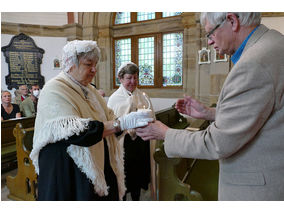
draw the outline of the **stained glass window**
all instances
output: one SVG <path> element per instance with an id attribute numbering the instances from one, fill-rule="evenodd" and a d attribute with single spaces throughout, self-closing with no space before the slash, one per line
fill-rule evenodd
<path id="1" fill-rule="evenodd" d="M 137 12 L 137 21 L 141 21 L 155 19 L 155 12 Z"/>
<path id="2" fill-rule="evenodd" d="M 162 17 L 167 17 L 181 15 L 182 12 L 163 12 L 162 15 Z"/>
<path id="3" fill-rule="evenodd" d="M 118 68 L 125 62 L 131 61 L 139 66 L 139 86 L 159 88 L 173 88 L 182 87 L 183 83 L 183 37 L 183 32 L 173 32 L 172 28 L 169 25 L 169 30 L 163 30 L 163 32 L 155 31 L 146 35 L 142 30 L 140 35 L 139 33 L 132 34 L 137 28 L 137 23 L 147 20 L 151 25 L 150 20 L 155 20 L 167 17 L 178 16 L 183 13 L 181 12 L 117 12 L 115 17 L 114 24 L 129 24 L 129 26 L 125 25 L 125 29 L 130 33 L 126 35 L 122 32 L 121 38 L 119 32 L 114 39 L 114 47 L 115 51 L 113 59 L 114 67 L 113 73 L 115 77 L 114 81 L 115 83 L 115 87 L 120 85 L 119 79 L 117 77 Z M 165 19 L 165 21 L 170 20 L 177 23 L 181 20 L 175 19 Z M 114 28 L 118 33 L 121 28 L 114 26 Z M 156 22 L 152 24 L 161 24 Z"/>
<path id="4" fill-rule="evenodd" d="M 138 62 L 139 66 L 139 85 L 146 86 L 150 86 L 154 85 L 154 37 L 147 37 L 145 38 L 139 38 L 138 42 L 139 56 Z"/>
<path id="5" fill-rule="evenodd" d="M 118 12 L 116 13 L 115 24 L 119 24 L 130 23 L 130 12 Z"/>
<path id="6" fill-rule="evenodd" d="M 127 62 L 131 61 L 131 39 L 129 38 L 127 39 L 125 39 L 115 40 L 115 79 L 116 85 L 120 85 L 119 78 L 118 80 L 117 74 L 118 68 L 123 64 Z"/>
<path id="7" fill-rule="evenodd" d="M 169 34 L 164 34 L 163 37 L 163 86 L 181 86 L 182 84 L 182 69 L 183 47 L 183 34 L 181 33 L 173 33 Z"/>

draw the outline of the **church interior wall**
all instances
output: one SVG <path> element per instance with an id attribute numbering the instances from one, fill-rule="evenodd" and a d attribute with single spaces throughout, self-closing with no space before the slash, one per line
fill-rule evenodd
<path id="1" fill-rule="evenodd" d="M 48 25 L 59 26 L 67 24 L 66 12 L 3 12 L 5 13 L 1 13 L 1 20 L 6 22 L 13 23 L 29 24 L 38 25 Z"/>
<path id="2" fill-rule="evenodd" d="M 282 16 L 280 17 L 263 17 L 262 20 L 262 24 L 263 24 L 272 29 L 273 29 L 277 30 L 283 34 L 284 34 L 284 17 Z"/>
<path id="3" fill-rule="evenodd" d="M 67 24 L 67 13 L 32 13 L 32 17 L 30 13 L 1 13 L 1 27 L 2 31 L 1 38 L 1 46 L 8 45 L 13 36 L 23 32 L 33 38 L 37 46 L 44 49 L 45 51 L 41 67 L 41 73 L 45 78 L 45 83 L 61 71 L 53 68 L 53 60 L 57 57 L 61 57 L 61 49 L 69 40 L 78 39 L 91 39 L 97 41 L 102 53 L 102 57 L 99 66 L 99 71 L 94 81 L 100 89 L 105 90 L 107 97 L 111 95 L 116 89 L 112 85 L 113 80 L 112 61 L 112 38 L 130 34 L 137 34 L 143 29 L 150 33 L 155 31 L 182 30 L 184 34 L 183 79 L 184 88 L 178 89 L 143 89 L 151 98 L 155 111 L 172 106 L 176 100 L 186 94 L 194 96 L 207 105 L 215 104 L 231 65 L 229 59 L 225 62 L 214 63 L 214 50 L 206 44 L 205 33 L 199 22 L 199 13 L 184 13 L 179 17 L 175 17 L 166 21 L 158 20 L 155 24 L 147 23 L 140 26 L 136 23 L 131 29 L 124 26 L 112 26 L 112 12 L 105 12 L 95 13 L 85 12 L 83 13 L 74 13 L 75 23 L 71 24 Z M 284 15 L 282 13 L 275 16 L 272 14 L 264 16 L 262 22 L 270 28 L 276 29 L 284 34 Z M 210 64 L 198 64 L 198 51 L 203 47 L 210 49 Z M 7 89 L 5 81 L 5 77 L 8 73 L 8 67 L 2 52 L 1 57 L 1 89 Z"/>
<path id="4" fill-rule="evenodd" d="M 66 43 L 67 42 L 67 38 L 61 37 L 46 37 L 34 36 L 30 36 L 38 47 L 44 49 L 45 52 L 42 60 L 41 69 L 41 75 L 45 77 L 45 82 L 46 82 L 57 75 L 60 71 L 60 69 L 55 69 L 53 66 L 53 62 L 55 58 L 59 58 L 61 55 L 61 50 Z M 5 62 L 5 58 L 2 52 L 1 55 L 1 89 L 6 90 L 7 90 L 7 86 L 5 80 L 5 76 L 8 75 L 8 63 Z M 1 46 L 5 46 L 8 45 L 11 39 L 14 35 L 5 34 L 1 34 Z M 14 94 L 15 89 L 11 90 L 13 96 Z"/>

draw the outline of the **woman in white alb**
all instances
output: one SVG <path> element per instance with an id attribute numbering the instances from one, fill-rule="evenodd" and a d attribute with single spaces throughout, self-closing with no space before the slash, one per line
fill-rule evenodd
<path id="1" fill-rule="evenodd" d="M 125 151 L 124 160 L 126 183 L 127 192 L 130 192 L 132 200 L 140 200 L 140 192 L 142 188 L 147 190 L 150 182 L 151 177 L 150 154 L 150 142 L 142 140 L 138 135 L 137 137 L 134 129 L 130 129 L 132 130 L 125 131 L 123 135 L 120 136 L 119 141 L 123 144 Z M 117 117 L 121 116 L 126 115 L 139 109 L 148 108 L 152 110 L 152 115 L 154 119 L 154 115 L 152 105 L 149 98 L 137 88 L 138 83 L 138 79 L 139 69 L 137 65 L 131 62 L 129 62 L 124 64 L 119 68 L 118 73 L 118 77 L 121 83 L 119 89 L 113 93 L 110 97 L 108 101 L 108 107 L 112 109 Z M 124 196 L 124 201 L 126 198 Z"/>

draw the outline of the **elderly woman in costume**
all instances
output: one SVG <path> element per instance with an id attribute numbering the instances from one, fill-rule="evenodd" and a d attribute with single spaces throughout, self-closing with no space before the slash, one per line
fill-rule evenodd
<path id="1" fill-rule="evenodd" d="M 149 141 L 144 141 L 138 135 L 137 137 L 134 129 L 130 130 L 126 131 L 121 135 L 119 140 L 121 144 L 123 144 L 125 151 L 125 156 L 124 160 L 125 166 L 126 183 L 127 193 L 130 192 L 132 200 L 139 200 L 140 194 L 142 188 L 147 190 L 151 175 L 150 168 L 150 145 Z M 144 108 L 152 109 L 150 112 L 151 116 L 154 116 L 153 109 L 151 103 L 148 97 L 137 88 L 138 83 L 138 79 L 139 69 L 137 65 L 131 62 L 129 62 L 124 64 L 119 68 L 118 73 L 118 77 L 121 83 L 119 89 L 113 93 L 110 97 L 108 101 L 108 107 L 112 109 L 117 116 L 122 116 L 140 109 L 146 109 Z M 127 199 L 125 195 L 124 200 Z"/>
<path id="2" fill-rule="evenodd" d="M 140 112 L 133 113 L 117 118 L 113 114 L 112 110 L 108 109 L 105 101 L 95 88 L 90 84 L 97 71 L 97 66 L 100 56 L 100 51 L 95 41 L 79 41 L 75 40 L 66 44 L 63 49 L 62 61 L 63 63 L 63 72 L 45 84 L 38 105 L 38 112 L 35 123 L 35 128 L 33 146 L 30 156 L 33 162 L 37 174 L 39 174 L 38 183 L 38 200 L 122 200 L 125 193 L 123 155 L 123 147 L 118 143 L 115 133 L 119 134 L 124 130 L 147 125 L 148 122 L 153 120 L 146 113 Z"/>

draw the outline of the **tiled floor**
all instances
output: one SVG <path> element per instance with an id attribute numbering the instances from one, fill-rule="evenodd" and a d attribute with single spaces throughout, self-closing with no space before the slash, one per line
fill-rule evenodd
<path id="1" fill-rule="evenodd" d="M 9 190 L 6 185 L 6 177 L 10 175 L 13 176 L 15 176 L 17 173 L 17 169 L 1 174 L 1 201 L 12 201 L 8 198 Z M 141 190 L 141 195 L 140 200 L 143 201 L 151 201 L 151 195 L 150 190 L 144 191 L 146 190 Z M 127 201 L 131 201 L 131 197 L 129 192 L 127 195 Z"/>

